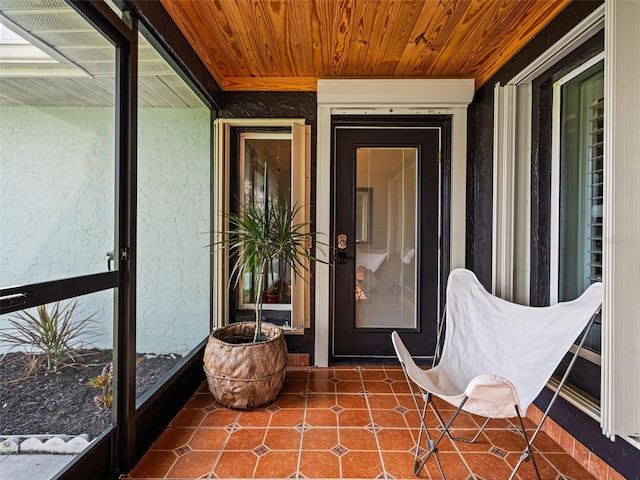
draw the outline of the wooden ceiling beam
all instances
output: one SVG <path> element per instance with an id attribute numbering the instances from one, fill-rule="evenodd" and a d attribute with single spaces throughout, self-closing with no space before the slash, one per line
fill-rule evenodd
<path id="1" fill-rule="evenodd" d="M 226 91 L 316 91 L 317 87 L 317 77 L 226 77 L 223 89 Z"/>

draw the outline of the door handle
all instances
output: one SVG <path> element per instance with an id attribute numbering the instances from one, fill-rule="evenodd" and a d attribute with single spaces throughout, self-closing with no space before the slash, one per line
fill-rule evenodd
<path id="1" fill-rule="evenodd" d="M 343 251 L 338 251 L 336 257 L 336 263 L 339 264 L 343 264 L 347 263 L 347 260 L 354 260 L 354 256 L 349 256 Z"/>
<path id="2" fill-rule="evenodd" d="M 25 304 L 27 301 L 28 295 L 24 293 L 16 293 L 18 294 L 13 294 L 0 297 L 0 309 L 4 309 L 13 307 Z"/>
<path id="3" fill-rule="evenodd" d="M 107 261 L 107 265 L 108 271 L 111 271 L 111 262 L 115 261 L 114 260 L 114 251 L 112 250 L 107 252 L 106 253 Z"/>

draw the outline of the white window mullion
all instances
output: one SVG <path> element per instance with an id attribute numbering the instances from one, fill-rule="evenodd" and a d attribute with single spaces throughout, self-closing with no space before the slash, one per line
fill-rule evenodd
<path id="1" fill-rule="evenodd" d="M 559 283 L 560 247 L 559 248 L 560 232 L 560 167 L 561 129 L 561 92 L 562 82 L 556 82 L 553 86 L 552 121 L 552 136 L 551 187 L 550 238 L 550 305 L 558 303 Z"/>
<path id="2" fill-rule="evenodd" d="M 494 104 L 494 152 L 493 175 L 493 223 L 492 264 L 493 294 L 510 301 L 513 300 L 514 286 L 514 219 L 515 203 L 516 115 L 516 85 L 500 86 L 498 83 L 495 87 Z"/>
<path id="3" fill-rule="evenodd" d="M 220 213 L 229 211 L 229 197 L 228 186 L 230 181 L 227 160 L 229 153 L 229 146 L 226 140 L 229 136 L 230 125 L 219 119 L 214 122 L 213 132 L 214 142 L 213 176 L 217 181 L 212 202 L 212 209 L 214 216 L 212 239 L 212 244 L 219 242 L 221 238 L 220 232 L 228 230 L 228 220 Z M 212 327 L 217 328 L 227 325 L 229 316 L 227 287 L 229 272 L 226 257 L 222 249 L 215 249 L 212 253 L 214 258 L 213 265 L 212 285 L 214 301 L 212 303 Z"/>
<path id="4" fill-rule="evenodd" d="M 530 305 L 531 283 L 530 279 L 531 271 L 531 134 L 530 121 L 532 117 L 532 87 L 530 82 L 522 85 L 517 85 L 516 100 L 515 132 L 516 138 L 515 145 L 516 149 L 515 156 L 515 197 L 514 220 L 514 235 L 513 300 L 517 303 Z"/>
<path id="5" fill-rule="evenodd" d="M 310 158 L 308 153 L 310 138 L 310 127 L 302 122 L 292 122 L 292 157 L 291 162 L 292 174 L 292 206 L 301 207 L 297 212 L 294 220 L 295 224 L 308 223 L 310 218 Z M 306 328 L 310 328 L 310 272 L 304 272 L 301 279 L 293 278 L 295 274 L 292 270 L 292 296 L 291 301 L 292 319 L 305 319 L 300 323 Z M 304 230 L 307 234 L 309 230 L 308 224 Z"/>

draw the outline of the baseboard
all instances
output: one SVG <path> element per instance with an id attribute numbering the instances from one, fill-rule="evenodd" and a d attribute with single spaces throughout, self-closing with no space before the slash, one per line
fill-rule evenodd
<path id="1" fill-rule="evenodd" d="M 625 477 L 618 472 L 577 440 L 568 432 L 552 419 L 548 416 L 541 430 L 545 433 L 576 460 L 582 467 L 599 480 L 625 480 Z M 537 425 L 542 418 L 543 412 L 533 403 L 527 411 L 527 417 Z"/>

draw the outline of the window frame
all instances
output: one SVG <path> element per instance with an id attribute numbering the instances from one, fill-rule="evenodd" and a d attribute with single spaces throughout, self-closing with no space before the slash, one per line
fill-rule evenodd
<path id="1" fill-rule="evenodd" d="M 598 38 L 604 38 L 605 12 L 604 5 L 597 8 L 562 38 L 533 61 L 504 85 L 496 84 L 494 91 L 494 139 L 493 180 L 494 190 L 493 229 L 494 249 L 492 261 L 494 291 L 504 298 L 528 305 L 549 305 L 551 237 L 550 233 L 551 165 L 551 148 L 552 140 L 551 123 L 553 83 L 591 58 L 601 54 L 601 48 L 597 51 Z M 601 416 L 600 407 L 597 401 L 565 385 L 560 395 L 572 405 L 599 422 Z M 508 248 L 496 248 L 495 241 L 500 238 L 501 231 L 507 232 L 512 238 Z M 555 384 L 552 379 L 547 386 L 555 391 Z M 586 360 L 579 357 L 579 361 L 592 365 Z"/>
<path id="2" fill-rule="evenodd" d="M 94 440 L 89 447 L 79 454 L 56 474 L 56 478 L 81 478 L 96 474 L 108 475 L 118 471 L 126 471 L 133 462 L 135 451 L 135 419 L 133 405 L 135 398 L 135 349 L 131 348 L 128 334 L 134 326 L 135 301 L 132 280 L 135 270 L 135 256 L 131 256 L 131 250 L 135 251 L 135 240 L 131 235 L 135 218 L 135 199 L 126 194 L 135 183 L 135 138 L 136 118 L 131 114 L 136 95 L 136 86 L 132 80 L 137 60 L 137 24 L 135 20 L 130 27 L 105 4 L 75 0 L 69 0 L 69 6 L 115 47 L 116 55 L 114 62 L 115 69 L 114 124 L 115 141 L 114 156 L 115 182 L 114 201 L 114 251 L 121 253 L 115 256 L 114 270 L 68 278 L 52 279 L 44 282 L 0 289 L 0 297 L 18 296 L 17 303 L 0 301 L 0 313 L 8 313 L 111 289 L 118 292 L 115 296 L 114 311 L 113 349 L 115 373 L 114 377 L 113 424 Z"/>
<path id="3" fill-rule="evenodd" d="M 234 129 L 252 129 L 256 131 L 274 128 L 291 128 L 292 154 L 291 174 L 292 196 L 291 200 L 294 204 L 305 206 L 298 211 L 297 223 L 302 222 L 309 223 L 311 207 L 310 184 L 310 152 L 311 130 L 305 119 L 295 118 L 234 118 L 219 118 L 214 123 L 214 176 L 217 186 L 213 201 L 214 223 L 212 243 L 220 241 L 220 232 L 229 230 L 229 222 L 223 212 L 231 212 L 231 196 L 238 193 L 232 190 L 238 179 L 232 177 L 232 151 L 240 146 L 232 145 Z M 215 302 L 213 316 L 214 328 L 224 327 L 250 310 L 240 309 L 239 304 L 235 305 L 237 298 L 230 287 L 230 269 L 228 252 L 224 249 L 216 249 L 213 253 L 215 274 L 213 285 L 213 297 L 224 300 Z M 292 282 L 291 309 L 289 328 L 284 330 L 286 334 L 303 335 L 306 328 L 310 328 L 310 305 L 311 301 L 310 272 L 305 272 L 305 281 Z M 290 309 L 277 311 L 272 309 L 271 314 L 287 314 Z M 295 195 L 292 191 L 295 184 L 297 188 Z M 300 159 L 297 163 L 294 158 Z"/>

